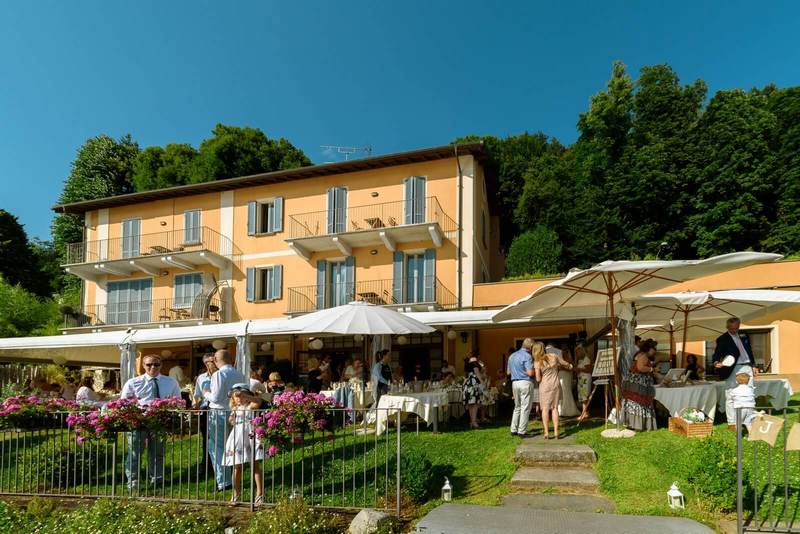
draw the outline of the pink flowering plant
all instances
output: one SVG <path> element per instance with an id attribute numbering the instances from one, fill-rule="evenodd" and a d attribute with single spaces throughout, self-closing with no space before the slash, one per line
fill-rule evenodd
<path id="1" fill-rule="evenodd" d="M 285 392 L 273 398 L 274 408 L 256 417 L 252 421 L 253 430 L 256 436 L 267 448 L 268 456 L 274 456 L 292 444 L 300 444 L 304 442 L 306 434 L 320 432 L 328 439 L 334 439 L 329 427 L 329 417 L 333 408 L 337 407 L 336 402 L 332 399 L 319 394 L 297 391 L 295 392 Z"/>
<path id="2" fill-rule="evenodd" d="M 43 398 L 34 395 L 30 396 L 14 396 L 4 399 L 0 405 L 0 428 L 7 429 L 28 429 L 49 428 L 57 426 L 59 421 L 59 412 L 74 412 L 82 409 L 77 403 L 57 398 Z"/>
<path id="3" fill-rule="evenodd" d="M 80 443 L 90 440 L 96 440 L 114 438 L 118 432 L 124 432 L 142 429 L 144 425 L 144 410 L 139 406 L 138 401 L 134 399 L 121 399 L 109 402 L 101 409 L 96 409 L 86 412 L 70 414 L 67 419 L 68 426 L 76 432 L 76 440 Z"/>
<path id="4" fill-rule="evenodd" d="M 172 397 L 163 399 L 154 400 L 147 405 L 143 407 L 143 416 L 144 426 L 149 430 L 155 432 L 176 432 L 180 427 L 180 410 L 186 409 L 186 405 L 184 399 Z"/>

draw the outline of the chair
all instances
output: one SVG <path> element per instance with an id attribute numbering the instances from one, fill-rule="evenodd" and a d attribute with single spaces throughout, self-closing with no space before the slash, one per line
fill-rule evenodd
<path id="1" fill-rule="evenodd" d="M 388 217 L 388 221 L 390 226 L 397 226 L 397 222 L 394 217 L 390 217 L 392 216 Z"/>

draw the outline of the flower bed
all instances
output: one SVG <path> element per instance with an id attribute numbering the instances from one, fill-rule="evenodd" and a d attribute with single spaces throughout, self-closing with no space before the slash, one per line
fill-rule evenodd
<path id="1" fill-rule="evenodd" d="M 329 418 L 332 409 L 338 406 L 333 399 L 317 394 L 298 391 L 283 393 L 273 398 L 274 408 L 253 419 L 252 423 L 255 435 L 267 446 L 267 452 L 268 456 L 274 456 L 290 445 L 303 443 L 306 434 L 320 432 L 328 439 L 334 439 Z"/>
<path id="2" fill-rule="evenodd" d="M 56 398 L 50 398 L 44 399 L 37 396 L 14 396 L 5 398 L 0 406 L 0 428 L 7 429 L 33 430 L 37 429 L 54 428 L 60 425 L 60 413 L 80 411 L 84 408 L 74 402 Z"/>

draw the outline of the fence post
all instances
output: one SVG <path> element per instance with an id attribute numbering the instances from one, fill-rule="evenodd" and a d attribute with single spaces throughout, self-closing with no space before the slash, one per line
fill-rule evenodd
<path id="1" fill-rule="evenodd" d="M 735 408 L 736 430 L 737 456 L 737 534 L 743 534 L 743 476 L 742 472 L 743 466 L 743 448 L 741 422 L 741 408 Z"/>
<path id="2" fill-rule="evenodd" d="M 398 518 L 400 517 L 401 505 L 401 475 L 400 471 L 401 467 L 400 461 L 401 441 L 401 413 L 398 409 L 396 416 L 396 494 L 396 514 Z M 388 422 L 388 414 L 387 416 L 387 424 Z"/>
<path id="3" fill-rule="evenodd" d="M 114 439 L 112 443 L 112 479 L 111 496 L 113 499 L 116 495 L 116 466 L 117 440 L 118 436 L 114 434 Z"/>

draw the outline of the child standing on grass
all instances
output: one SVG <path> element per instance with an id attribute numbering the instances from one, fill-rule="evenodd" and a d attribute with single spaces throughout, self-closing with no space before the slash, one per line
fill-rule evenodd
<path id="1" fill-rule="evenodd" d="M 755 406 L 755 389 L 750 383 L 751 376 L 747 373 L 742 372 L 737 374 L 735 378 L 737 386 L 730 390 L 729 394 L 732 401 L 734 409 L 741 408 L 741 420 L 749 434 L 751 427 L 751 423 Z"/>
<path id="2" fill-rule="evenodd" d="M 232 430 L 226 441 L 224 461 L 224 466 L 232 466 L 232 475 L 233 493 L 231 502 L 235 503 L 239 501 L 242 489 L 243 465 L 253 462 L 253 475 L 256 487 L 255 504 L 260 504 L 263 499 L 263 475 L 261 467 L 261 461 L 264 457 L 263 446 L 257 438 L 255 442 L 255 453 L 253 449 L 253 428 L 251 422 L 256 413 L 255 412 L 263 407 L 261 400 L 250 391 L 248 384 L 240 383 L 233 386 L 230 393 L 230 407 L 232 411 L 229 420 Z"/>

